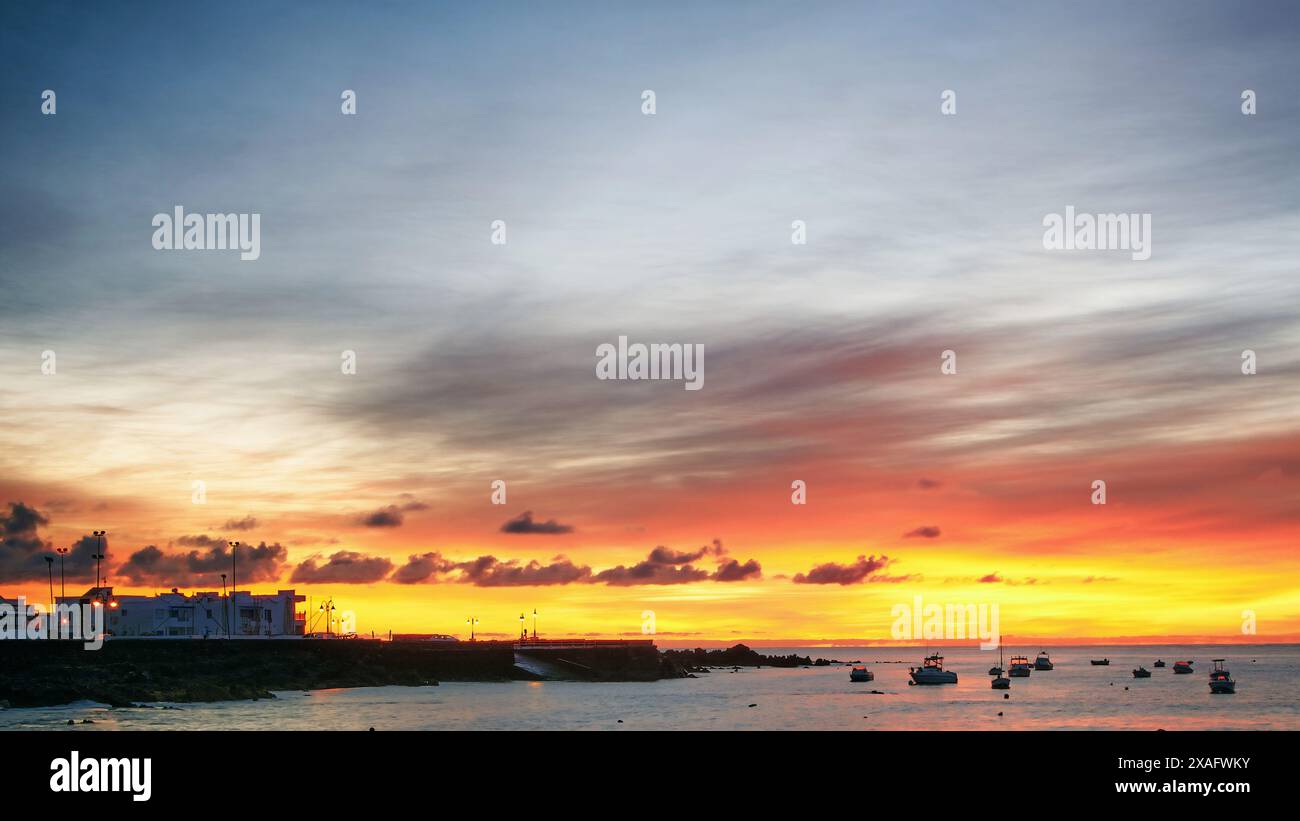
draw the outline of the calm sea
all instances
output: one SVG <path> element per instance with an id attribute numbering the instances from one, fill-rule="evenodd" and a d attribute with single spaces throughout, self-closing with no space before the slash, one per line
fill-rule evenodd
<path id="1" fill-rule="evenodd" d="M 602 684 L 563 682 L 449 683 L 436 687 L 388 687 L 281 693 L 276 700 L 179 705 L 179 709 L 110 709 L 90 702 L 45 709 L 0 710 L 0 729 L 177 729 L 319 729 L 364 730 L 504 729 L 509 730 L 594 729 L 839 730 L 846 729 L 979 730 L 1070 729 L 1300 729 L 1300 645 L 1194 647 L 1154 646 L 1048 648 L 1057 669 L 1013 680 L 1008 699 L 990 687 L 989 669 L 998 655 L 969 648 L 946 650 L 947 667 L 960 675 L 958 685 L 909 687 L 907 672 L 926 652 L 919 648 L 763 648 L 763 654 L 797 654 L 868 663 L 875 674 L 873 683 L 850 683 L 848 667 L 718 670 L 692 679 Z M 1211 695 L 1206 682 L 1211 658 L 1224 658 L 1239 686 L 1235 695 Z M 1175 676 L 1171 663 L 1182 658 L 1195 659 L 1196 673 Z M 1130 671 L 1140 663 L 1153 671 L 1151 679 L 1135 680 Z M 1110 658 L 1110 667 L 1091 667 L 1089 658 Z M 1170 664 L 1161 670 L 1151 666 L 1158 657 Z M 1022 648 L 1031 659 L 1040 648 Z"/>

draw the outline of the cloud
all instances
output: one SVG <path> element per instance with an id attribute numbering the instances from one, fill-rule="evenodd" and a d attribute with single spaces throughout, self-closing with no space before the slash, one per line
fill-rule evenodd
<path id="1" fill-rule="evenodd" d="M 978 579 L 978 583 L 1000 583 L 1004 580 L 995 572 L 986 575 Z"/>
<path id="2" fill-rule="evenodd" d="M 742 564 L 734 559 L 727 559 L 722 562 L 711 578 L 715 581 L 724 582 L 742 581 L 761 578 L 761 565 L 755 560 L 751 559 Z"/>
<path id="3" fill-rule="evenodd" d="M 456 563 L 442 557 L 440 553 L 434 552 L 428 552 L 423 554 L 413 554 L 409 556 L 408 561 L 394 572 L 391 581 L 401 584 L 414 584 L 429 581 L 437 581 L 439 576 L 450 572 L 457 567 Z"/>
<path id="4" fill-rule="evenodd" d="M 38 529 L 49 524 L 49 518 L 35 508 L 20 501 L 9 503 L 9 511 L 0 511 L 0 583 L 49 580 L 49 566 L 44 557 L 54 555 L 54 546 L 39 535 Z M 90 557 L 97 552 L 98 546 L 94 537 L 85 536 L 72 545 L 62 561 L 62 572 L 65 578 L 79 580 L 94 579 L 94 560 Z M 56 574 L 60 569 L 56 561 L 55 566 Z"/>
<path id="5" fill-rule="evenodd" d="M 387 558 L 370 556 L 354 551 L 338 551 L 331 555 L 324 564 L 318 564 L 319 556 L 312 556 L 300 563 L 294 570 L 290 581 L 296 583 L 323 583 L 362 584 L 378 582 L 384 579 L 393 569 L 393 563 Z"/>
<path id="6" fill-rule="evenodd" d="M 225 522 L 221 529 L 227 531 L 247 531 L 256 528 L 258 521 L 253 515 L 248 515 L 241 519 L 230 519 Z"/>
<path id="7" fill-rule="evenodd" d="M 234 555 L 236 560 L 232 569 L 232 551 L 226 542 L 205 537 L 182 537 L 178 542 L 206 544 L 206 549 L 183 552 L 167 552 L 151 544 L 134 552 L 115 571 L 116 576 L 133 584 L 172 587 L 207 587 L 215 589 L 222 583 L 221 575 L 225 574 L 235 582 L 246 584 L 278 580 L 287 557 L 287 550 L 280 544 L 262 542 L 256 546 L 241 544 Z"/>
<path id="8" fill-rule="evenodd" d="M 500 529 L 503 533 L 522 534 L 542 534 L 551 535 L 569 533 L 573 531 L 573 526 L 561 524 L 553 519 L 543 522 L 534 522 L 531 511 L 526 511 L 503 524 Z"/>
<path id="9" fill-rule="evenodd" d="M 428 504 L 418 501 L 409 501 L 400 505 L 391 504 L 359 517 L 357 521 L 362 526 L 375 528 L 388 527 L 399 527 L 404 524 L 404 513 L 428 509 Z M 410 496 L 406 494 L 402 496 Z"/>
<path id="10" fill-rule="evenodd" d="M 926 538 L 931 539 L 939 537 L 941 532 L 939 527 L 935 526 L 923 526 L 912 530 L 904 534 L 902 538 Z"/>
<path id="11" fill-rule="evenodd" d="M 463 572 L 458 581 L 484 587 L 522 586 L 542 586 L 561 585 L 585 581 L 591 577 L 591 569 L 586 566 L 577 566 L 563 556 L 556 556 L 550 564 L 544 565 L 534 560 L 524 565 L 515 560 L 501 561 L 490 554 L 456 566 Z"/>
<path id="12" fill-rule="evenodd" d="M 925 478 L 920 478 L 917 482 L 918 487 L 924 490 L 936 489 L 942 485 L 941 481 Z"/>
<path id="13" fill-rule="evenodd" d="M 693 566 L 693 563 L 706 556 L 722 556 L 727 552 L 720 541 L 716 539 L 711 544 L 694 551 L 678 552 L 660 545 L 651 550 L 647 559 L 629 567 L 621 565 L 601 571 L 593 577 L 593 581 L 615 586 L 684 584 L 712 579 L 718 581 L 736 581 L 751 577 L 761 572 L 761 567 L 752 559 L 743 564 L 730 560 L 722 561 L 717 571 L 711 574 L 707 570 Z"/>
<path id="14" fill-rule="evenodd" d="M 873 580 L 871 575 L 892 563 L 891 559 L 883 555 L 878 559 L 873 555 L 869 557 L 860 555 L 855 563 L 846 565 L 835 563 L 827 563 L 816 566 L 806 574 L 800 573 L 795 575 L 792 581 L 798 584 L 831 584 L 848 585 Z M 899 577 L 880 577 L 880 580 L 894 581 Z"/>

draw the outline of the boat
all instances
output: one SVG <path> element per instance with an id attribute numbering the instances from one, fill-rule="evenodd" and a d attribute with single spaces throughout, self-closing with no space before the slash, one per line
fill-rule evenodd
<path id="1" fill-rule="evenodd" d="M 1173 668 L 1173 672 L 1176 674 L 1189 674 L 1194 672 L 1192 666 L 1195 662 L 1188 660 L 1190 661 L 1175 661 Z"/>
<path id="2" fill-rule="evenodd" d="M 1013 656 L 1010 662 L 1010 667 L 1008 673 L 1009 677 L 1029 677 L 1033 668 L 1027 657 L 1023 656 Z"/>
<path id="3" fill-rule="evenodd" d="M 1157 659 L 1153 666 L 1157 668 L 1164 668 L 1167 664 L 1162 660 Z"/>
<path id="4" fill-rule="evenodd" d="M 869 682 L 873 680 L 874 676 L 872 672 L 863 666 L 854 666 L 850 672 L 850 682 Z"/>
<path id="5" fill-rule="evenodd" d="M 1104 658 L 1099 660 L 1095 659 L 1090 660 L 1090 664 L 1094 666 L 1108 666 L 1110 663 L 1108 658 Z"/>
<path id="6" fill-rule="evenodd" d="M 1053 665 L 1046 651 L 1042 650 L 1035 659 L 1034 668 L 1035 670 L 1048 671 L 1053 669 Z"/>
<path id="7" fill-rule="evenodd" d="M 1235 681 L 1231 679 L 1229 671 L 1224 666 L 1224 659 L 1214 659 L 1214 668 L 1209 675 L 1209 686 L 1212 694 L 1230 694 L 1235 693 Z"/>
<path id="8" fill-rule="evenodd" d="M 997 670 L 996 677 L 992 680 L 991 685 L 992 689 L 1009 689 L 1011 683 L 1009 678 L 1003 675 L 1002 658 L 1002 649 L 1000 645 L 999 650 L 999 665 L 991 670 Z"/>
<path id="9" fill-rule="evenodd" d="M 908 670 L 914 684 L 921 685 L 955 684 L 959 681 L 956 672 L 943 670 L 943 657 L 936 654 L 932 654 L 924 659 L 922 667 L 913 667 Z"/>
<path id="10" fill-rule="evenodd" d="M 988 675 L 993 676 L 1000 676 L 1005 672 L 1001 666 L 994 666 L 989 669 Z"/>
<path id="11" fill-rule="evenodd" d="M 1143 667 L 1140 666 L 1133 670 L 1132 674 L 1134 678 L 1151 678 L 1151 671 Z"/>

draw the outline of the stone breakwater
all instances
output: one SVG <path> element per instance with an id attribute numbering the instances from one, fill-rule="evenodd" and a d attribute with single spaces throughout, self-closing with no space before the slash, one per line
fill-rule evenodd
<path id="1" fill-rule="evenodd" d="M 482 642 L 446 646 L 423 642 L 385 642 L 373 640 L 183 640 L 109 639 L 100 651 L 86 651 L 79 643 L 44 641 L 0 641 L 0 707 L 43 707 L 88 700 L 121 707 L 141 702 L 186 702 L 273 698 L 273 691 L 380 686 L 428 686 L 443 681 L 500 681 L 557 677 L 601 681 L 645 681 L 684 675 L 679 666 L 662 658 L 654 646 L 577 648 L 562 651 L 544 676 L 516 663 L 515 649 L 508 643 Z"/>

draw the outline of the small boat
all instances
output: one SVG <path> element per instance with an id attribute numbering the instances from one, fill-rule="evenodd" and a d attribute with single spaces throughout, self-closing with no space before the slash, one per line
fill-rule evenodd
<path id="1" fill-rule="evenodd" d="M 1008 673 L 1009 677 L 1029 677 L 1033 668 L 1027 657 L 1023 656 L 1013 656 Z"/>
<path id="2" fill-rule="evenodd" d="M 990 674 L 994 674 L 993 671 L 996 671 L 996 677 L 992 680 L 991 685 L 992 689 L 1009 689 L 1011 683 L 1009 678 L 1003 675 L 1002 658 L 1002 649 L 1000 645 L 999 650 L 999 665 L 991 669 Z"/>
<path id="3" fill-rule="evenodd" d="M 921 685 L 955 684 L 959 681 L 956 672 L 943 670 L 943 657 L 936 654 L 932 654 L 924 659 L 922 667 L 914 667 L 909 669 L 909 673 L 914 684 Z"/>
<path id="4" fill-rule="evenodd" d="M 874 676 L 872 672 L 863 666 L 854 666 L 850 672 L 850 682 L 869 682 L 873 680 Z"/>
<path id="5" fill-rule="evenodd" d="M 1150 678 L 1152 674 L 1150 670 L 1148 670 L 1144 667 L 1139 666 L 1139 667 L 1133 670 L 1132 674 L 1134 678 Z"/>
<path id="6" fill-rule="evenodd" d="M 1108 658 L 1104 658 L 1099 660 L 1095 659 L 1090 660 L 1090 664 L 1094 666 L 1108 666 L 1110 663 Z"/>
<path id="7" fill-rule="evenodd" d="M 1224 666 L 1224 659 L 1214 659 L 1214 668 L 1209 675 L 1209 686 L 1212 694 L 1235 694 L 1235 681 L 1231 679 L 1229 671 Z"/>
<path id="8" fill-rule="evenodd" d="M 1035 659 L 1034 668 L 1035 670 L 1044 671 L 1049 671 L 1053 669 L 1053 665 L 1046 651 L 1042 650 Z"/>
<path id="9" fill-rule="evenodd" d="M 1001 666 L 994 666 L 989 669 L 988 675 L 993 676 L 1000 676 L 1005 672 Z"/>
<path id="10" fill-rule="evenodd" d="M 1190 661 L 1175 661 L 1173 668 L 1173 672 L 1176 674 L 1189 674 L 1194 672 L 1192 666 L 1195 662 L 1188 660 Z"/>
<path id="11" fill-rule="evenodd" d="M 1157 659 L 1153 666 L 1157 668 L 1164 668 L 1167 664 L 1162 660 Z"/>

